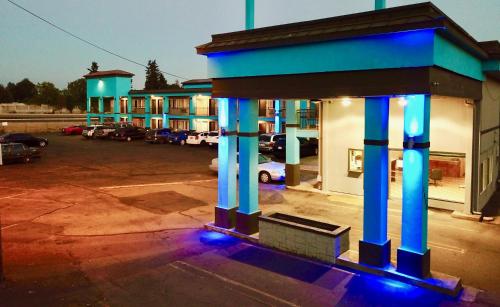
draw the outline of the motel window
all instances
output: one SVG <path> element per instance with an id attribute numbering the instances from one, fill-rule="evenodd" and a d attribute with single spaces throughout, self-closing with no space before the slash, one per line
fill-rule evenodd
<path id="1" fill-rule="evenodd" d="M 97 97 L 91 97 L 90 100 L 90 113 L 99 113 L 99 98 Z"/>
<path id="2" fill-rule="evenodd" d="M 170 108 L 177 109 L 185 108 L 189 108 L 189 98 L 187 97 L 184 97 L 180 98 L 170 98 L 169 100 L 169 104 Z"/>
<path id="3" fill-rule="evenodd" d="M 189 130 L 189 121 L 187 120 L 170 120 L 170 128 L 174 130 Z"/>

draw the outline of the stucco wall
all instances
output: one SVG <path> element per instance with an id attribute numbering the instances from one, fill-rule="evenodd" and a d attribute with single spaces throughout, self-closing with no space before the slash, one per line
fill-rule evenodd
<path id="1" fill-rule="evenodd" d="M 363 195 L 363 175 L 348 174 L 348 148 L 363 149 L 364 129 L 364 99 L 351 99 L 351 104 L 347 106 L 342 103 L 342 99 L 334 99 L 323 102 L 323 135 L 329 136 L 324 138 L 323 143 L 324 147 L 322 161 L 323 186 L 325 190 L 359 195 Z M 464 99 L 441 97 L 432 97 L 431 104 L 431 118 L 430 133 L 431 151 L 440 151 L 466 154 L 466 168 L 465 179 L 466 185 L 464 205 L 456 208 L 458 210 L 467 210 L 470 206 L 470 201 L 472 150 L 472 132 L 473 107 L 465 103 Z M 403 137 L 403 108 L 399 103 L 397 98 L 392 98 L 390 105 L 389 134 L 389 149 L 402 149 Z M 441 205 L 436 202 L 436 207 Z"/>
<path id="2" fill-rule="evenodd" d="M 496 183 L 499 171 L 499 154 L 500 132 L 498 128 L 500 124 L 500 82 L 499 82 L 489 78 L 483 84 L 483 98 L 480 104 L 480 126 L 479 130 L 482 131 L 480 135 L 478 174 L 481 176 L 481 163 L 489 158 L 492 159 L 492 173 L 493 177 L 489 186 L 483 192 L 480 186 L 480 179 L 477 183 L 478 195 L 478 206 L 475 210 L 481 210 L 486 204 L 496 189 Z"/>

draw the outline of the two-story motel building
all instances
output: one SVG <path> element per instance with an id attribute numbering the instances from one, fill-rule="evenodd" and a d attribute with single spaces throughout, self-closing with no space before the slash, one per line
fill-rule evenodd
<path id="1" fill-rule="evenodd" d="M 110 70 L 91 73 L 84 76 L 87 81 L 87 123 L 130 122 L 137 126 L 154 129 L 163 128 L 169 128 L 181 130 L 214 131 L 218 129 L 218 111 L 217 100 L 211 98 L 212 84 L 210 79 L 194 79 L 182 83 L 182 87 L 178 89 L 140 90 L 132 90 L 132 78 L 134 74 L 121 70 Z M 260 100 L 259 105 L 259 132 L 264 133 L 280 132 L 284 130 L 285 120 L 279 107 L 279 101 L 269 100 Z"/>

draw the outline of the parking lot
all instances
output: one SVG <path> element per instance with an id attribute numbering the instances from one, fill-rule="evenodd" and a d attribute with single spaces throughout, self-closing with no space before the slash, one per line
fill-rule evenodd
<path id="1" fill-rule="evenodd" d="M 217 177 L 207 166 L 218 153 L 213 148 L 170 145 L 150 145 L 142 141 L 124 142 L 101 140 L 86 140 L 79 136 L 50 135 L 45 135 L 50 141 L 41 159 L 29 164 L 14 164 L 0 167 L 0 212 L 3 241 L 6 282 L 0 289 L 1 302 L 7 306 L 58 305 L 105 305 L 121 306 L 178 304 L 195 305 L 206 303 L 229 305 L 232 300 L 239 300 L 244 305 L 322 305 L 333 302 L 349 305 L 363 299 L 356 287 L 347 287 L 347 283 L 367 286 L 365 280 L 354 282 L 355 275 L 342 270 L 329 268 L 268 251 L 234 239 L 203 231 L 202 226 L 212 220 L 217 197 Z M 467 285 L 487 292 L 472 291 L 471 298 L 491 304 L 500 291 L 498 265 L 499 225 L 452 219 L 448 212 L 431 210 L 429 214 L 429 245 L 432 249 L 433 269 L 462 277 Z M 351 225 L 351 248 L 356 249 L 362 226 L 362 208 L 359 197 L 343 195 L 337 197 L 288 190 L 281 184 L 260 185 L 259 204 L 264 212 L 275 211 L 289 212 L 339 224 Z M 396 203 L 390 202 L 389 231 L 395 249 L 399 246 L 400 209 Z M 405 303 L 404 292 L 393 291 L 391 299 Z M 304 179 L 313 178 L 316 174 L 304 172 Z M 189 295 L 194 289 L 200 293 L 196 298 Z"/>

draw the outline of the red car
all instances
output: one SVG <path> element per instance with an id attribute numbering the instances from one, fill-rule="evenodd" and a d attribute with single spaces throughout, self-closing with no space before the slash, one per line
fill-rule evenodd
<path id="1" fill-rule="evenodd" d="M 83 131 L 84 127 L 82 126 L 70 126 L 62 129 L 62 134 L 67 135 L 81 135 Z"/>

